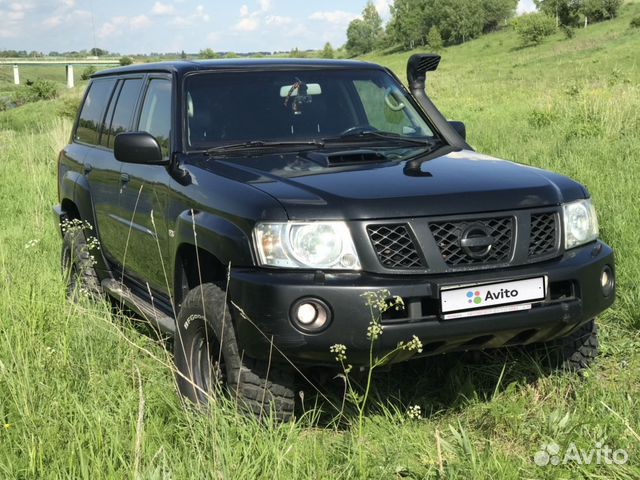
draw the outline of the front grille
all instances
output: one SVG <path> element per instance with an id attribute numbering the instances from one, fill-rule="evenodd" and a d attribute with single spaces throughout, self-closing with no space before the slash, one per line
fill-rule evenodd
<path id="1" fill-rule="evenodd" d="M 541 257 L 556 251 L 558 238 L 557 217 L 555 213 L 551 212 L 531 214 L 530 237 L 528 256 L 531 258 Z"/>
<path id="2" fill-rule="evenodd" d="M 371 225 L 367 227 L 367 230 L 375 251 L 381 264 L 385 267 L 391 269 L 400 269 L 423 268 L 424 266 L 420 256 L 417 251 L 406 224 L 391 224 L 387 225 Z"/>
<path id="3" fill-rule="evenodd" d="M 432 222 L 429 226 L 444 261 L 451 267 L 482 264 L 494 264 L 509 263 L 513 247 L 514 229 L 514 220 L 512 216 L 504 217 L 471 220 Z M 462 247 L 460 243 L 463 235 L 468 228 L 474 225 L 485 229 L 488 235 L 493 237 L 494 241 L 488 252 L 483 256 L 478 258 L 469 254 L 469 250 Z"/>

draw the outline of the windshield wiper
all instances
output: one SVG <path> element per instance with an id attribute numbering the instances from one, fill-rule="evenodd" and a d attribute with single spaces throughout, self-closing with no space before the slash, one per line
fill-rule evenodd
<path id="1" fill-rule="evenodd" d="M 303 148 L 313 148 L 315 149 L 324 147 L 324 142 L 316 140 L 311 140 L 309 141 L 250 141 L 239 143 L 222 145 L 208 149 L 204 153 L 210 156 L 222 155 L 232 153 L 241 153 L 274 149 Z"/>
<path id="2" fill-rule="evenodd" d="M 407 137 L 396 133 L 371 130 L 361 130 L 352 132 L 350 132 L 337 137 L 322 138 L 323 142 L 328 143 L 356 143 L 382 140 L 390 142 L 407 144 L 426 147 L 433 147 L 437 142 L 430 140 Z"/>

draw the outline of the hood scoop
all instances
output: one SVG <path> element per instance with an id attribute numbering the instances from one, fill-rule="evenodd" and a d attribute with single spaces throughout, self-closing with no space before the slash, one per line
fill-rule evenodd
<path id="1" fill-rule="evenodd" d="M 382 153 L 371 150 L 350 150 L 342 152 L 334 152 L 330 153 L 318 152 L 310 152 L 304 155 L 308 159 L 327 167 L 345 166 L 372 163 L 379 163 L 388 161 L 388 158 Z"/>

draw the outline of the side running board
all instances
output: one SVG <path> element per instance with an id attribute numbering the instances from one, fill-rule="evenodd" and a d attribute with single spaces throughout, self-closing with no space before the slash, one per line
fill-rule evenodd
<path id="1" fill-rule="evenodd" d="M 163 332 L 171 334 L 175 334 L 176 329 L 174 319 L 166 315 L 151 304 L 134 293 L 126 286 L 116 280 L 111 278 L 106 278 L 101 283 L 102 288 L 110 295 L 116 299 L 122 301 L 151 324 L 158 327 Z"/>

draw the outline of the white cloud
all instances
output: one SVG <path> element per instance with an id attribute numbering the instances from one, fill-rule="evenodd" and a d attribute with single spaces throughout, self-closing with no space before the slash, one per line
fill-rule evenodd
<path id="1" fill-rule="evenodd" d="M 240 8 L 240 15 L 241 17 L 245 17 L 249 15 L 249 9 L 247 5 L 245 4 L 243 4 Z"/>
<path id="2" fill-rule="evenodd" d="M 60 26 L 63 22 L 63 17 L 59 15 L 51 17 L 50 17 L 46 19 L 43 21 L 43 25 L 48 28 L 54 28 Z"/>
<path id="3" fill-rule="evenodd" d="M 234 29 L 240 31 L 244 32 L 248 32 L 255 31 L 259 27 L 260 23 L 259 19 L 252 17 L 245 17 L 240 20 L 234 27 Z"/>
<path id="4" fill-rule="evenodd" d="M 178 27 L 187 27 L 191 26 L 196 25 L 200 22 L 210 22 L 210 15 L 206 13 L 204 5 L 197 5 L 193 14 L 184 16 L 185 15 L 175 15 L 169 24 Z"/>
<path id="5" fill-rule="evenodd" d="M 15 10 L 14 11 L 10 11 L 7 15 L 10 21 L 11 20 L 16 21 L 21 20 L 25 17 L 25 12 L 20 10 Z"/>
<path id="6" fill-rule="evenodd" d="M 279 27 L 289 25 L 293 22 L 293 18 L 289 17 L 274 15 L 270 15 L 265 18 L 266 24 L 272 26 Z"/>
<path id="7" fill-rule="evenodd" d="M 119 31 L 119 26 L 117 22 L 112 20 L 112 21 L 104 23 L 97 32 L 97 36 L 102 39 L 107 38 L 111 36 L 115 33 Z"/>
<path id="8" fill-rule="evenodd" d="M 531 12 L 536 10 L 535 4 L 534 4 L 533 0 L 520 0 L 518 4 L 517 10 L 517 14 L 521 14 Z"/>
<path id="9" fill-rule="evenodd" d="M 63 25 L 70 24 L 74 22 L 86 21 L 91 17 L 91 13 L 85 10 L 76 9 L 70 12 L 66 12 L 62 11 L 62 13 L 45 18 L 42 22 L 42 24 L 45 28 L 52 29 L 57 28 Z"/>
<path id="10" fill-rule="evenodd" d="M 271 6 L 271 0 L 258 0 L 259 6 L 260 4 L 260 9 L 262 12 L 266 12 L 270 10 Z"/>
<path id="11" fill-rule="evenodd" d="M 147 16 L 143 14 L 144 15 L 139 15 L 130 19 L 129 24 L 130 28 L 134 30 L 138 30 L 146 28 L 152 25 L 152 21 Z"/>
<path id="12" fill-rule="evenodd" d="M 376 0 L 375 5 L 375 7 L 378 12 L 383 19 L 388 19 L 390 16 L 390 7 L 393 2 L 391 1 L 393 0 Z"/>
<path id="13" fill-rule="evenodd" d="M 160 2 L 156 2 L 152 8 L 151 13 L 155 15 L 162 16 L 171 15 L 175 13 L 175 9 L 173 5 L 168 4 L 164 4 Z"/>
<path id="14" fill-rule="evenodd" d="M 121 33 L 124 31 L 137 31 L 148 27 L 152 25 L 152 21 L 145 14 L 130 18 L 123 16 L 112 17 L 109 21 L 104 23 L 97 32 L 97 36 L 102 39 L 104 39 Z"/>
<path id="15" fill-rule="evenodd" d="M 62 2 L 63 6 L 67 8 L 71 8 L 75 6 L 76 2 L 76 0 L 62 0 Z"/>
<path id="16" fill-rule="evenodd" d="M 340 24 L 345 25 L 354 19 L 359 17 L 359 15 L 350 12 L 339 10 L 335 10 L 333 11 L 319 11 L 312 13 L 309 17 L 309 19 L 319 21 L 323 21 L 334 24 Z"/>

